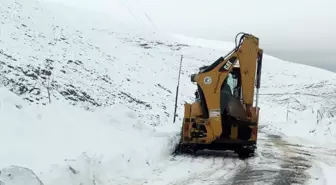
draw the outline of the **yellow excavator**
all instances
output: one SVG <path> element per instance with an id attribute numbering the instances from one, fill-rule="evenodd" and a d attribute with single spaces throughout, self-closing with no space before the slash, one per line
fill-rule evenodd
<path id="1" fill-rule="evenodd" d="M 263 53 L 263 50 L 259 48 L 259 39 L 252 34 L 242 33 L 238 33 L 235 40 L 235 48 L 225 56 L 218 59 L 210 65 L 199 68 L 199 73 L 191 75 L 191 82 L 195 83 L 197 87 L 195 94 L 195 101 L 191 103 L 184 103 L 184 114 L 179 142 L 174 151 L 174 155 L 183 154 L 193 154 L 198 150 L 206 149 L 213 150 L 232 150 L 241 157 L 246 157 L 253 156 L 257 147 L 257 139 L 259 115 L 258 99 L 260 84 Z M 175 123 L 176 111 L 177 93 L 176 96 L 174 121 Z M 238 42 L 237 41 L 238 35 L 242 35 Z"/>

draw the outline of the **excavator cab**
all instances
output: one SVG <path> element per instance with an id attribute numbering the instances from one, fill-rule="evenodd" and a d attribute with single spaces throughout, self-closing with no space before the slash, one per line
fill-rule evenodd
<path id="1" fill-rule="evenodd" d="M 232 150 L 239 154 L 239 156 L 244 157 L 253 155 L 256 148 L 259 116 L 258 98 L 260 85 L 262 59 L 263 51 L 259 47 L 259 39 L 252 35 L 244 33 L 235 48 L 229 53 L 225 57 L 221 57 L 209 66 L 204 66 L 200 68 L 198 73 L 191 75 L 191 82 L 196 83 L 195 101 L 191 103 L 185 103 L 184 108 L 184 115 L 180 139 L 174 153 L 193 153 L 201 149 L 228 150 Z"/>

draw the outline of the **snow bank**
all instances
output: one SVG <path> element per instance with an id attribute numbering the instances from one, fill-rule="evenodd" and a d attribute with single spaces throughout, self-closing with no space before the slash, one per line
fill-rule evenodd
<path id="1" fill-rule="evenodd" d="M 96 112 L 88 112 L 81 109 L 70 106 L 63 102 L 56 102 L 44 107 L 39 107 L 28 105 L 17 96 L 5 89 L 1 87 L 0 92 L 1 97 L 0 102 L 0 118 L 1 116 L 0 128 L 3 132 L 1 136 L 0 144 L 2 151 L 0 155 L 0 166 L 5 170 L 12 165 L 29 168 L 35 172 L 45 184 L 49 184 L 48 180 L 52 180 L 55 184 L 55 178 L 58 184 L 70 184 L 82 182 L 91 182 L 83 178 L 92 178 L 101 179 L 97 175 L 110 177 L 105 179 L 118 178 L 127 175 L 135 178 L 144 176 L 144 174 L 149 173 L 150 165 L 170 154 L 170 143 L 173 135 L 170 133 L 165 135 L 162 133 L 155 135 L 155 130 L 149 128 L 138 121 L 134 112 L 122 105 L 117 105 L 101 109 Z M 74 176 L 77 172 L 80 173 L 79 177 Z M 56 177 L 50 179 L 50 173 Z M 60 175 L 59 180 L 57 177 L 58 172 Z M 69 179 L 63 177 L 67 174 Z M 0 179 L 2 181 L 7 179 Z"/>
<path id="2" fill-rule="evenodd" d="M 0 144 L 3 151 L 0 155 L 0 182 L 9 185 L 48 185 L 59 184 L 66 185 L 79 184 L 83 185 L 112 184 L 164 184 L 185 179 L 189 174 L 194 174 L 201 178 L 203 173 L 213 174 L 219 169 L 223 170 L 223 164 L 230 168 L 234 173 L 234 165 L 244 163 L 238 160 L 232 163 L 232 159 L 223 160 L 221 156 L 208 159 L 201 157 L 197 159 L 185 157 L 178 157 L 172 160 L 170 154 L 178 138 L 174 129 L 169 127 L 169 131 L 156 129 L 143 124 L 137 120 L 136 113 L 123 105 L 116 105 L 104 108 L 100 108 L 93 112 L 71 106 L 61 101 L 52 103 L 42 107 L 27 104 L 16 95 L 1 86 L 0 91 L 0 115 L 1 119 L 0 128 L 4 133 L 0 137 Z"/>

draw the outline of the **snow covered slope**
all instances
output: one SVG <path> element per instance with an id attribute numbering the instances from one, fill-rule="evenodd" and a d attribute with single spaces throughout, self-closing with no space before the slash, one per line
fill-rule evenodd
<path id="1" fill-rule="evenodd" d="M 188 46 L 163 40 L 158 40 L 154 34 L 144 34 L 140 35 L 136 32 L 117 24 L 106 24 L 104 18 L 102 24 L 91 18 L 82 18 L 71 10 L 67 10 L 63 7 L 57 8 L 53 5 L 52 7 L 42 6 L 37 2 L 11 1 L 3 1 L 1 7 L 1 35 L 0 39 L 1 47 L 0 57 L 1 63 L 1 81 L 5 86 L 31 103 L 44 105 L 57 100 L 66 100 L 72 104 L 83 106 L 89 109 L 114 104 L 126 104 L 134 110 L 139 112 L 139 115 L 152 124 L 160 124 L 160 122 L 166 122 L 173 109 L 174 91 L 176 85 L 179 56 L 178 50 L 185 50 Z M 197 48 L 186 52 L 196 53 L 201 56 L 202 50 Z M 185 65 L 190 65 L 194 61 L 186 59 Z M 182 80 L 186 82 L 188 76 L 185 75 Z M 58 13 L 58 9 L 62 9 L 62 14 Z"/>
<path id="2" fill-rule="evenodd" d="M 1 99 L 0 104 L 1 126 L 2 133 L 0 143 L 2 150 L 0 157 L 0 182 L 19 185 L 28 185 L 39 184 L 39 180 L 29 177 L 31 173 L 26 173 L 32 170 L 44 184 L 108 184 L 134 182 L 134 178 L 140 181 L 146 181 L 146 177 L 152 175 L 154 169 L 162 166 L 169 165 L 169 161 L 160 162 L 171 153 L 171 144 L 174 133 L 165 132 L 165 133 L 158 132 L 136 120 L 136 114 L 123 105 L 116 105 L 106 108 L 100 108 L 95 112 L 88 112 L 82 109 L 71 106 L 63 102 L 55 102 L 42 107 L 37 107 L 33 105 L 29 105 L 20 98 L 2 87 L 0 89 Z M 200 166 L 205 164 L 198 163 L 192 166 L 187 166 L 186 169 Z"/>
<path id="3" fill-rule="evenodd" d="M 209 160 L 196 160 L 191 164 L 182 162 L 189 159 L 182 158 L 170 162 L 168 155 L 171 150 L 171 143 L 176 142 L 175 135 L 180 129 L 180 121 L 172 125 L 172 116 L 180 56 L 184 54 L 179 101 L 179 120 L 183 111 L 183 102 L 192 100 L 195 88 L 190 82 L 190 74 L 196 72 L 201 65 L 211 63 L 233 47 L 232 43 L 209 41 L 181 36 L 170 36 L 119 23 L 106 21 L 104 16 L 92 15 L 59 5 L 49 4 L 31 0 L 2 0 L 0 7 L 0 128 L 3 132 L 0 137 L 2 151 L 8 151 L 0 154 L 0 167 L 4 168 L 9 165 L 23 166 L 32 169 L 42 180 L 44 184 L 98 183 L 103 184 L 117 182 L 126 184 L 143 183 L 149 181 L 153 184 L 158 184 L 163 179 L 174 183 L 169 177 L 162 175 L 163 171 L 181 179 L 189 173 L 205 175 L 225 166 L 234 169 L 228 161 L 216 158 Z M 264 130 L 280 131 L 287 135 L 300 136 L 323 140 L 336 137 L 334 118 L 335 74 L 319 69 L 283 61 L 266 55 L 264 59 L 260 104 L 261 108 L 261 120 Z M 0 181 L 10 182 L 13 170 L 18 173 L 16 167 L 2 170 Z M 243 162 L 234 161 L 235 166 Z M 204 169 L 210 170 L 204 174 Z"/>
<path id="4" fill-rule="evenodd" d="M 201 42 L 181 36 L 176 37 L 182 41 L 178 43 L 168 36 L 158 33 L 152 33 L 137 27 L 131 27 L 120 23 L 108 22 L 98 15 L 87 16 L 83 13 L 57 4 L 44 4 L 38 1 L 13 1 L 5 0 L 1 7 L 1 34 L 0 41 L 1 81 L 5 86 L 31 103 L 44 105 L 57 100 L 65 100 L 72 104 L 79 105 L 92 110 L 96 107 L 107 106 L 115 104 L 125 104 L 138 113 L 138 117 L 152 125 L 159 125 L 165 123 L 170 123 L 173 109 L 180 55 L 184 55 L 181 86 L 180 106 L 185 101 L 193 97 L 194 86 L 190 83 L 189 76 L 196 71 L 199 66 L 211 63 L 232 48 L 233 44 L 224 42 L 218 43 Z M 314 119 L 314 124 L 308 126 L 306 130 L 312 130 L 316 122 L 316 115 L 331 116 L 335 114 L 333 107 L 334 84 L 335 74 L 315 68 L 283 61 L 265 55 L 262 81 L 261 98 L 261 103 L 266 104 L 270 103 L 283 106 L 276 113 L 280 119 L 277 123 L 295 121 L 291 115 L 292 111 L 310 111 Z M 274 116 L 267 120 L 268 111 L 261 115 L 265 123 L 273 120 Z M 262 107 L 265 112 L 270 110 Z M 275 114 L 275 109 L 269 112 Z"/>

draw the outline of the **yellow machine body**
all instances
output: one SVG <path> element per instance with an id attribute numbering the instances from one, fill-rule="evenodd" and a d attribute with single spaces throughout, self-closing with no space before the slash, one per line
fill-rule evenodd
<path id="1" fill-rule="evenodd" d="M 184 115 L 181 133 L 181 139 L 177 151 L 182 152 L 206 148 L 220 150 L 234 150 L 240 155 L 251 155 L 256 147 L 257 139 L 259 114 L 258 99 L 258 91 L 260 87 L 261 67 L 262 62 L 263 50 L 259 48 L 259 39 L 252 35 L 244 33 L 240 40 L 238 45 L 229 53 L 225 57 L 221 57 L 209 66 L 205 66 L 200 69 L 199 73 L 191 75 L 191 81 L 197 85 L 196 97 L 194 102 L 184 104 Z"/>

